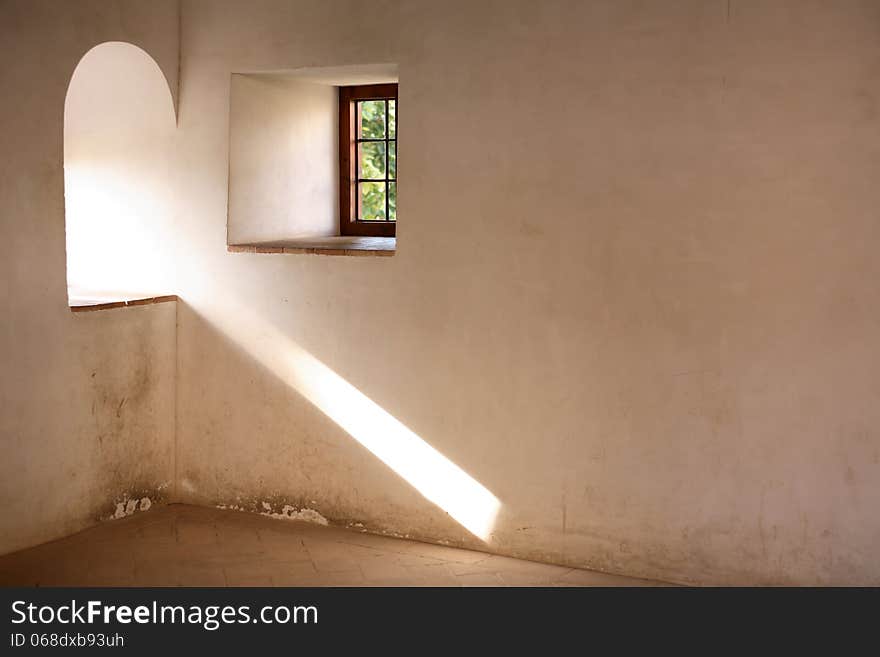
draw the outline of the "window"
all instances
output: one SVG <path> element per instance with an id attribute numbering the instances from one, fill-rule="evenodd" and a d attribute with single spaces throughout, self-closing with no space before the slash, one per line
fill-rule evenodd
<path id="1" fill-rule="evenodd" d="M 171 166 L 177 143 L 175 107 L 167 80 L 156 61 L 141 48 L 126 42 L 103 42 L 84 54 L 70 77 L 63 113 L 63 136 L 65 223 L 68 299 L 71 307 L 165 296 L 177 287 L 173 276 L 175 257 L 169 238 L 176 232 Z"/>
<path id="2" fill-rule="evenodd" d="M 340 235 L 394 237 L 396 233 L 397 205 L 397 83 L 343 87 L 339 88 L 340 155 Z"/>

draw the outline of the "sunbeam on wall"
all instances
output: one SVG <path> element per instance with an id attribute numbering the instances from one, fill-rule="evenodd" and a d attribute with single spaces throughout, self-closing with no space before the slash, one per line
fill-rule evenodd
<path id="1" fill-rule="evenodd" d="M 297 346 L 288 345 L 279 363 L 288 373 L 295 388 L 305 397 L 366 448 L 419 491 L 423 496 L 444 510 L 471 533 L 484 540 L 488 540 L 500 505 L 498 499 L 483 486 L 357 389 L 314 357 Z"/>
<path id="2" fill-rule="evenodd" d="M 488 543 L 501 505 L 497 497 L 471 476 L 330 368 L 267 322 L 252 317 L 253 311 L 231 304 L 215 317 L 204 317 L 272 372 L 282 381 L 299 393 L 424 496 L 476 537 Z"/>

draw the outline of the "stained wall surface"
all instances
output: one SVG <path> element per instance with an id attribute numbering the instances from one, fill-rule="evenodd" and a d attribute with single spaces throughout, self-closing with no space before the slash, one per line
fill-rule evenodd
<path id="1" fill-rule="evenodd" d="M 183 213 L 193 242 L 180 315 L 178 413 L 180 494 L 185 501 L 278 511 L 286 504 L 314 509 L 330 520 L 429 539 L 484 545 L 351 435 L 375 418 L 355 389 L 471 476 L 502 503 L 487 550 L 641 576 L 704 583 L 879 583 L 880 407 L 878 219 L 880 143 L 880 9 L 876 3 L 726 0 L 661 2 L 382 2 L 251 2 L 191 0 L 183 2 L 181 114 Z M 400 217 L 397 254 L 391 259 L 225 253 L 230 74 L 382 62 L 398 63 L 400 83 Z M 303 377 L 306 353 L 323 363 L 321 391 Z"/>
<path id="2" fill-rule="evenodd" d="M 866 1 L 500 2 L 408 2 L 284 1 L 183 0 L 181 11 L 178 186 L 181 295 L 177 313 L 176 500 L 272 512 L 308 508 L 337 523 L 637 576 L 701 583 L 879 584 L 880 423 L 878 227 L 880 8 Z M 17 55 L 1 68 L 3 85 L 20 90 L 21 104 L 0 107 L 3 300 L 12 320 L 4 323 L 3 439 L 9 453 L 36 460 L 71 439 L 70 423 L 86 424 L 89 405 L 63 395 L 91 373 L 73 356 L 100 342 L 92 327 L 75 327 L 64 306 L 60 149 L 64 89 L 77 60 L 94 42 L 115 38 L 142 44 L 169 76 L 171 5 L 80 3 L 59 13 L 56 4 L 4 1 L 3 39 Z M 232 73 L 394 62 L 400 77 L 400 222 L 394 258 L 362 258 L 226 253 L 230 82 Z M 422 473 L 382 451 L 376 422 L 407 446 L 429 445 L 501 504 L 485 543 L 422 494 L 443 462 L 421 447 Z M 22 521 L 19 509 L 59 468 L 30 471 L 7 462 L 3 474 L 3 536 L 19 545 L 63 532 L 58 522 L 81 523 L 88 496 L 73 510 L 45 491 L 35 516 Z"/>
<path id="3" fill-rule="evenodd" d="M 69 2 L 1 0 L 0 5 L 0 42 L 3 54 L 0 77 L 4 100 L 0 105 L 0 298 L 4 313 L 0 338 L 0 446 L 0 554 L 70 534 L 116 513 L 117 504 L 147 497 L 154 503 L 170 497 L 173 474 L 175 343 L 176 309 L 174 303 L 76 314 L 69 311 L 66 278 L 63 154 L 63 123 L 66 92 L 75 67 L 90 48 L 107 41 L 126 41 L 144 48 L 160 65 L 176 95 L 178 48 L 178 7 L 176 2 L 98 1 Z"/>

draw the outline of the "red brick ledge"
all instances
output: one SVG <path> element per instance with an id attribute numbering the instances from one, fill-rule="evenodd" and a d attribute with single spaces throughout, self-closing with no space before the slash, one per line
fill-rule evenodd
<path id="1" fill-rule="evenodd" d="M 133 306 L 137 306 L 148 305 L 167 302 L 178 301 L 178 295 L 167 295 L 161 296 L 130 300 L 87 305 L 70 306 L 71 312 L 86 312 Z"/>
<path id="2" fill-rule="evenodd" d="M 385 257 L 393 256 L 396 251 L 396 240 L 392 238 L 360 237 L 356 236 L 332 236 L 330 237 L 309 237 L 275 242 L 227 245 L 227 250 L 231 253 L 282 254 L 307 254 L 337 256 L 362 256 Z"/>
<path id="3" fill-rule="evenodd" d="M 359 256 L 386 257 L 393 256 L 396 251 L 390 250 L 335 249 L 307 247 L 258 247 L 246 245 L 228 245 L 228 252 L 233 253 L 283 254 L 309 254 L 333 256 Z"/>

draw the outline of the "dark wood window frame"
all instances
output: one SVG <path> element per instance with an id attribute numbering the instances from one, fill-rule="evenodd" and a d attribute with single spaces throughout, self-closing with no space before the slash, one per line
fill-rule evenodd
<path id="1" fill-rule="evenodd" d="M 396 221 L 388 220 L 386 211 L 386 220 L 364 221 L 358 219 L 358 136 L 357 132 L 358 118 L 358 101 L 371 100 L 395 100 L 396 117 L 399 117 L 398 87 L 397 83 L 339 87 L 339 115 L 340 209 L 340 234 L 352 236 L 396 237 Z M 396 185 L 396 171 L 393 179 L 388 177 L 388 142 L 393 141 L 396 145 L 398 129 L 395 125 L 395 138 L 388 138 L 388 124 L 386 111 L 386 136 L 384 140 L 386 144 L 386 199 L 390 181 Z"/>

